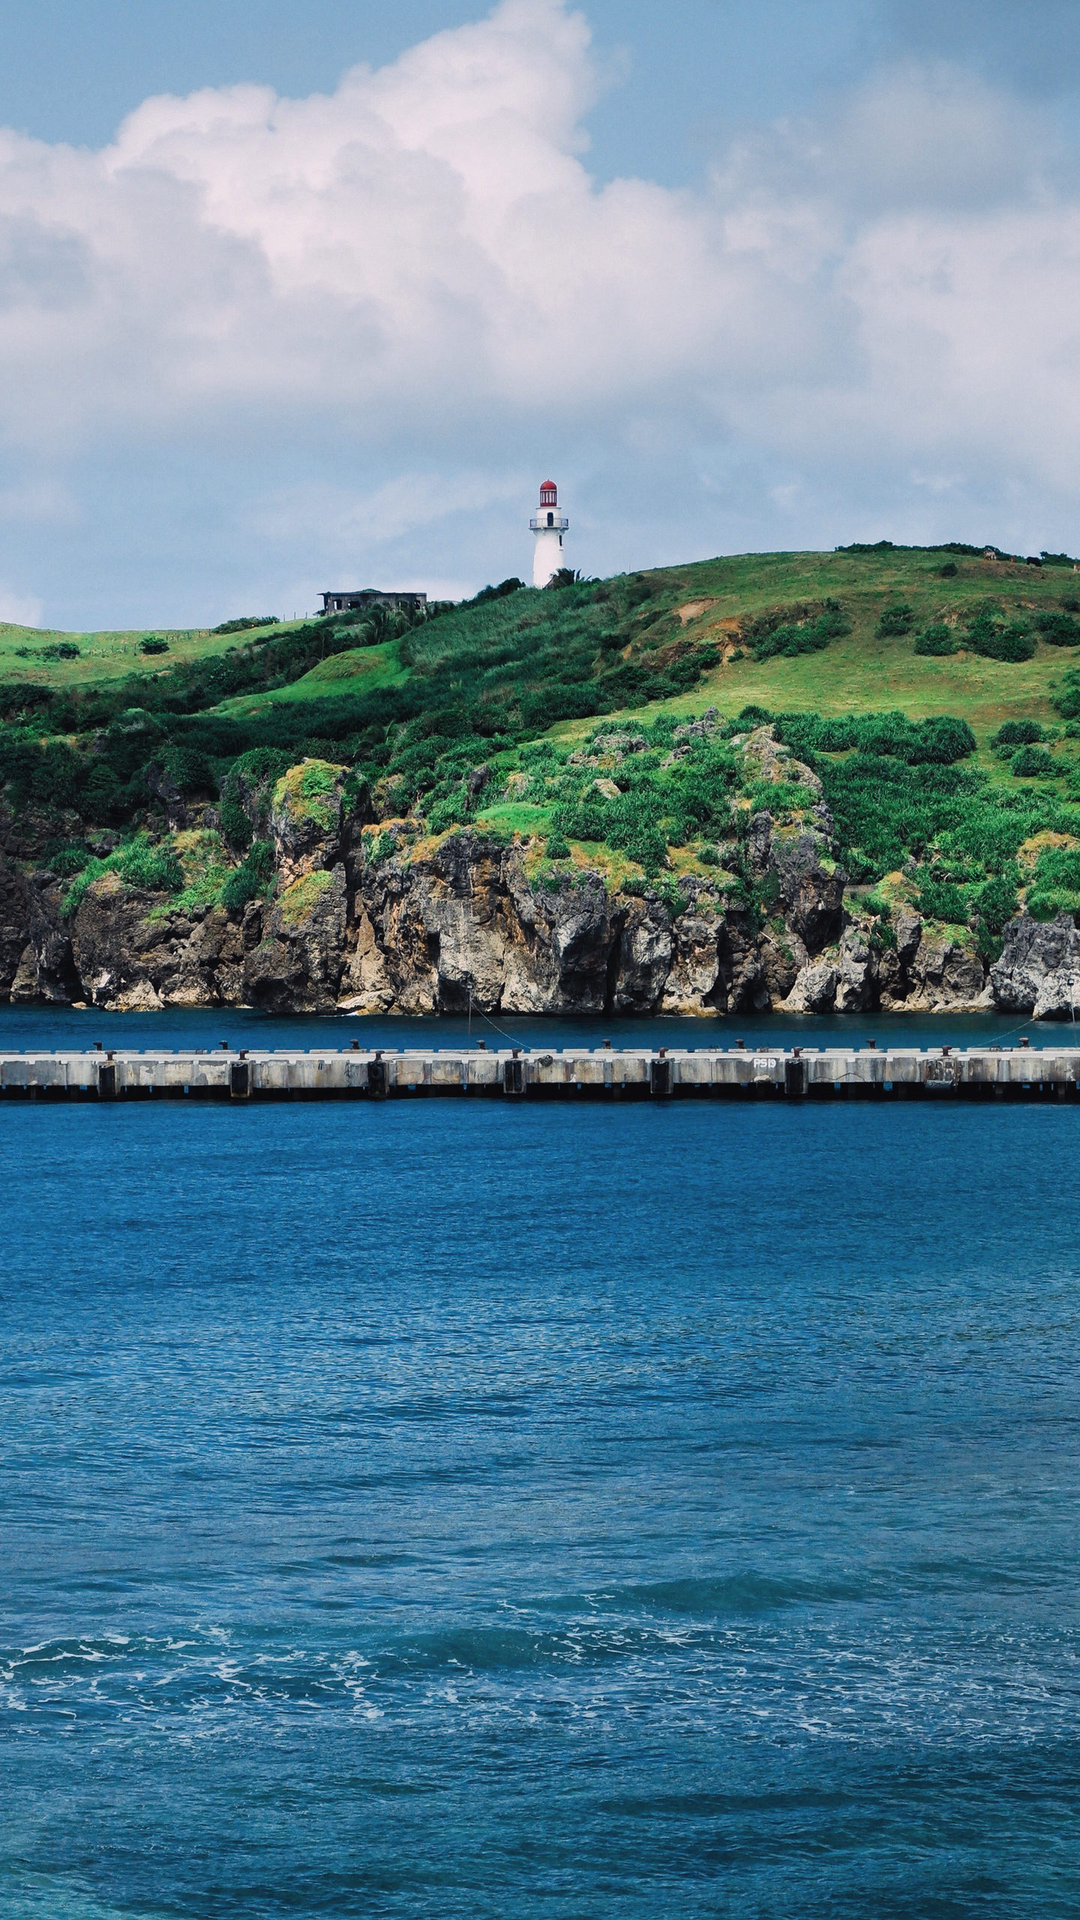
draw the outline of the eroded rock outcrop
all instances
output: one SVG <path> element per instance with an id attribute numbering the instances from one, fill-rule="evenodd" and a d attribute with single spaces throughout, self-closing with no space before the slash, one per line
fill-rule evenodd
<path id="1" fill-rule="evenodd" d="M 991 969 L 990 978 L 994 1001 L 1003 1010 L 1032 1015 L 1039 1019 L 1073 1019 L 1080 1008 L 1080 934 L 1069 914 L 1060 914 L 1051 923 L 1038 922 L 1025 913 L 1005 927 L 1003 954 Z"/>
<path id="2" fill-rule="evenodd" d="M 982 961 L 971 949 L 940 934 L 924 931 L 909 967 L 910 986 L 904 1002 L 905 1010 L 923 1012 L 988 1010 L 994 1003 L 986 982 L 986 970 Z"/>
<path id="3" fill-rule="evenodd" d="M 244 970 L 246 940 L 254 930 L 249 921 L 218 908 L 183 910 L 170 906 L 169 897 L 125 886 L 112 872 L 96 882 L 84 895 L 70 923 L 70 958 L 81 989 L 79 997 L 91 1005 L 118 1010 L 152 1010 L 166 1005 L 191 1007 L 247 1003 Z"/>
<path id="4" fill-rule="evenodd" d="M 332 1012 L 337 1005 L 346 964 L 348 919 L 345 867 L 339 863 L 330 869 L 313 869 L 294 878 L 262 916 L 263 935 L 244 956 L 243 999 L 272 1012 L 300 1011 L 315 1013 Z"/>
<path id="5" fill-rule="evenodd" d="M 1080 1002 L 1080 935 L 1068 915 L 1046 926 L 1023 915 L 1006 929 L 1004 953 L 989 976 L 966 930 L 935 927 L 907 902 L 911 889 L 896 876 L 893 908 L 846 899 L 833 826 L 815 777 L 761 727 L 742 746 L 753 779 L 777 790 L 775 806 L 739 795 L 712 854 L 714 865 L 686 860 L 687 872 L 612 885 L 609 867 L 543 857 L 543 843 L 467 828 L 430 836 L 420 817 L 390 811 L 390 785 L 370 799 L 344 767 L 310 759 L 278 778 L 274 756 L 238 795 L 267 863 L 236 906 L 190 904 L 199 892 L 159 893 L 111 869 L 85 878 L 65 913 L 66 880 L 47 865 L 56 818 L 0 826 L 0 995 L 17 1000 L 75 1000 L 113 1009 L 248 1004 L 274 1011 L 443 1012 L 674 1014 L 762 1012 L 771 1007 L 804 1014 L 999 1007 L 1040 1017 L 1068 1017 Z M 646 744 L 638 735 L 615 732 L 594 739 L 588 759 L 610 800 L 621 792 L 613 775 Z M 213 812 L 195 807 L 194 824 L 167 843 L 182 855 L 229 861 Z M 674 752 L 694 749 L 719 729 L 715 715 L 677 729 Z M 496 787 L 486 761 L 465 779 L 471 802 Z M 103 828 L 90 837 L 100 862 L 119 848 L 119 836 Z"/>

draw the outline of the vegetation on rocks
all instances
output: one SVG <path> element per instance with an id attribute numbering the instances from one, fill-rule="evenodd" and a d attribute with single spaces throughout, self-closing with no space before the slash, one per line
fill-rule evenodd
<path id="1" fill-rule="evenodd" d="M 1020 910 L 1038 922 L 1080 912 L 1080 682 L 1080 601 L 1060 555 L 1035 568 L 967 548 L 899 549 L 884 545 L 825 554 L 746 556 L 594 582 L 568 576 L 542 593 L 511 580 L 416 619 L 390 609 L 290 623 L 252 617 L 225 622 L 212 633 L 115 636 L 19 633 L 0 643 L 0 786 L 16 895 L 74 927 L 86 902 L 158 896 L 161 914 L 239 925 L 272 971 L 264 927 L 348 926 L 364 997 L 402 995 L 379 971 L 394 940 L 443 956 L 444 933 L 398 927 L 399 901 L 447 862 L 466 893 L 481 869 L 505 889 L 512 861 L 558 913 L 614 913 L 604 938 L 631 943 L 617 965 L 642 975 L 646 949 L 686 974 L 680 1005 L 707 991 L 669 942 L 715 943 L 714 925 L 739 926 L 759 958 L 731 957 L 724 993 L 784 996 L 824 943 L 840 1005 L 865 951 L 892 993 L 938 991 L 919 974 L 904 914 L 987 968 Z M 265 988 L 278 1005 L 298 989 L 282 976 Z M 240 980 L 244 954 L 229 948 L 230 979 Z M 336 963 L 320 949 L 321 995 Z"/>

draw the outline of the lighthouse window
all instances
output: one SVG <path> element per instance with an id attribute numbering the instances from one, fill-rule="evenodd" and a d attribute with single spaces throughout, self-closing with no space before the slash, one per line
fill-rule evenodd
<path id="1" fill-rule="evenodd" d="M 547 515 L 547 523 L 549 527 L 554 525 L 554 514 L 549 511 Z"/>

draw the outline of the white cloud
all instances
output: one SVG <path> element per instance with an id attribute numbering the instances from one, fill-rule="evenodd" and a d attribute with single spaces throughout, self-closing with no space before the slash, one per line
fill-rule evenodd
<path id="1" fill-rule="evenodd" d="M 838 539 L 863 510 L 869 479 L 900 515 L 897 533 L 987 498 L 987 475 L 1052 518 L 1071 502 L 1080 407 L 1080 202 L 1072 156 L 1038 106 L 1014 101 L 954 67 L 906 64 L 831 102 L 816 124 L 787 125 L 742 141 L 700 191 L 669 191 L 644 180 L 592 181 L 583 129 L 597 89 L 586 20 L 559 0 L 505 0 L 486 21 L 437 35 L 384 70 L 353 69 L 333 95 L 290 101 L 254 85 L 146 101 L 100 154 L 0 134 L 0 439 L 59 499 L 67 482 L 41 470 L 105 452 L 115 472 L 164 444 L 213 466 L 223 448 L 273 449 L 272 475 L 253 457 L 235 512 L 247 538 L 272 544 L 282 581 L 309 577 L 300 548 L 317 546 L 321 565 L 377 573 L 381 554 L 418 578 L 427 544 L 433 569 L 459 578 L 454 513 L 483 526 L 514 509 L 515 489 L 558 448 L 593 478 L 590 517 L 662 473 L 669 537 L 716 552 L 717 461 L 756 474 L 757 505 L 730 483 L 726 526 L 759 543 L 823 536 L 806 502 L 828 502 Z M 283 483 L 293 448 L 303 476 Z"/>

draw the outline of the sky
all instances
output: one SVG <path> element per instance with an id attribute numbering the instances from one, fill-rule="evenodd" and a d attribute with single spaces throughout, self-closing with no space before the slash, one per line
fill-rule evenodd
<path id="1" fill-rule="evenodd" d="M 324 587 L 419 587 L 452 598 L 530 567 L 528 521 L 542 477 L 560 481 L 570 563 L 593 575 L 751 550 L 826 547 L 853 540 L 986 540 L 1017 551 L 1080 550 L 1080 0 L 609 0 L 500 0 L 395 0 L 0 0 L 6 57 L 0 70 L 0 618 L 64 628 L 190 626 L 242 614 L 312 612 Z"/>

